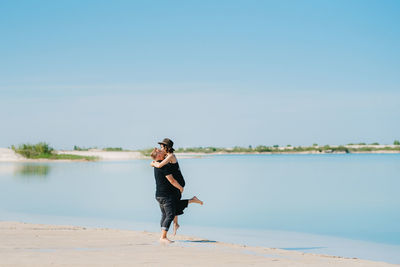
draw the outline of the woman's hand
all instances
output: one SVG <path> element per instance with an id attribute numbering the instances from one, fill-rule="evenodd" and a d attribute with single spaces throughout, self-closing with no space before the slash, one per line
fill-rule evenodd
<path id="1" fill-rule="evenodd" d="M 159 168 L 160 167 L 160 163 L 155 161 L 153 161 L 152 164 L 153 167 Z"/>

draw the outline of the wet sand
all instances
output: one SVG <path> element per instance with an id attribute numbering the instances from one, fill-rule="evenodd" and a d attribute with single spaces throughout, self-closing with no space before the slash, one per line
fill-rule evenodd
<path id="1" fill-rule="evenodd" d="M 49 266 L 350 266 L 400 266 L 386 263 L 298 252 L 271 248 L 255 247 L 250 247 L 191 237 L 176 235 L 174 244 L 162 245 L 158 242 L 159 233 L 97 228 L 89 228 L 70 226 L 42 225 L 2 221 L 0 225 L 0 266 L 38 266 L 42 267 Z"/>

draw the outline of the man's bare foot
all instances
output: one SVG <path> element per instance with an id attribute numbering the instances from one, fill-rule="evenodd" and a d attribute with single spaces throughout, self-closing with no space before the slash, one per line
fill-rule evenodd
<path id="1" fill-rule="evenodd" d="M 170 240 L 167 238 L 160 238 L 160 243 L 165 244 L 169 244 L 175 242 L 171 240 Z"/>
<path id="2" fill-rule="evenodd" d="M 175 236 L 177 231 L 180 226 L 179 224 L 175 223 L 173 225 L 173 236 Z"/>
<path id="3" fill-rule="evenodd" d="M 203 205 L 203 201 L 199 200 L 195 195 L 193 198 L 189 200 L 191 204 L 192 203 L 197 203 L 201 205 Z"/>

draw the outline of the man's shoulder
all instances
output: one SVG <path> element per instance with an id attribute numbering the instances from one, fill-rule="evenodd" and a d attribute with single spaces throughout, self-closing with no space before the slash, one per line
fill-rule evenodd
<path id="1" fill-rule="evenodd" d="M 155 172 L 161 172 L 165 170 L 164 167 L 159 168 L 155 167 L 153 167 Z"/>
<path id="2" fill-rule="evenodd" d="M 167 166 L 162 166 L 164 167 L 158 168 L 154 167 L 154 172 L 158 174 L 161 174 L 166 175 L 168 171 L 169 170 L 165 167 Z"/>

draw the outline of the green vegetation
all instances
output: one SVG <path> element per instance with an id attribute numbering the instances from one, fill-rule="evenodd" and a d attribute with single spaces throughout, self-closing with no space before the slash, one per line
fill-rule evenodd
<path id="1" fill-rule="evenodd" d="M 73 150 L 78 151 L 87 151 L 91 149 L 97 149 L 97 147 L 88 147 L 90 148 L 80 147 L 75 145 Z"/>
<path id="2" fill-rule="evenodd" d="M 80 147 L 75 145 L 73 149 L 75 151 L 87 151 L 90 150 L 86 148 L 82 148 Z"/>
<path id="3" fill-rule="evenodd" d="M 337 146 L 339 147 L 334 147 L 330 148 L 332 149 L 332 152 L 343 152 L 348 153 L 350 152 L 349 149 L 344 146 Z"/>
<path id="4" fill-rule="evenodd" d="M 79 155 L 65 154 L 54 154 L 48 159 L 66 160 L 81 160 L 90 161 L 94 161 L 98 160 L 98 157 L 92 156 L 83 156 Z"/>
<path id="5" fill-rule="evenodd" d="M 122 151 L 124 150 L 120 147 L 106 147 L 108 148 L 103 148 L 103 151 Z"/>
<path id="6" fill-rule="evenodd" d="M 380 148 L 375 147 L 375 142 L 373 146 L 369 145 L 359 145 L 360 147 L 355 148 L 350 146 L 352 144 L 347 145 L 333 146 L 327 145 L 323 146 L 319 146 L 316 144 L 307 147 L 303 146 L 292 146 L 288 145 L 285 147 L 280 147 L 276 145 L 270 146 L 261 145 L 254 147 L 251 146 L 245 147 L 236 146 L 232 148 L 210 147 L 200 147 L 178 148 L 175 151 L 175 153 L 203 153 L 207 154 L 216 153 L 256 153 L 314 153 L 351 153 L 360 152 L 383 151 L 396 151 L 400 152 L 400 147 L 394 147 L 388 146 Z M 147 156 L 151 153 L 152 149 L 145 149 L 140 151 L 143 155 Z"/>
<path id="7" fill-rule="evenodd" d="M 44 142 L 41 142 L 36 144 L 23 144 L 16 146 L 12 145 L 11 148 L 17 153 L 28 159 L 48 159 L 57 160 L 61 159 L 68 160 L 83 160 L 92 161 L 97 160 L 97 157 L 87 156 L 82 156 L 67 154 L 55 154 L 54 149 Z"/>
<path id="8" fill-rule="evenodd" d="M 400 145 L 400 141 L 396 140 L 395 140 L 393 144 L 394 145 Z"/>
<path id="9" fill-rule="evenodd" d="M 17 147 L 16 148 L 13 144 L 11 147 L 15 152 L 25 157 L 26 158 L 40 158 L 45 155 L 51 155 L 53 152 L 53 148 L 50 147 L 47 143 L 41 142 L 34 145 L 30 144 L 22 144 Z"/>

